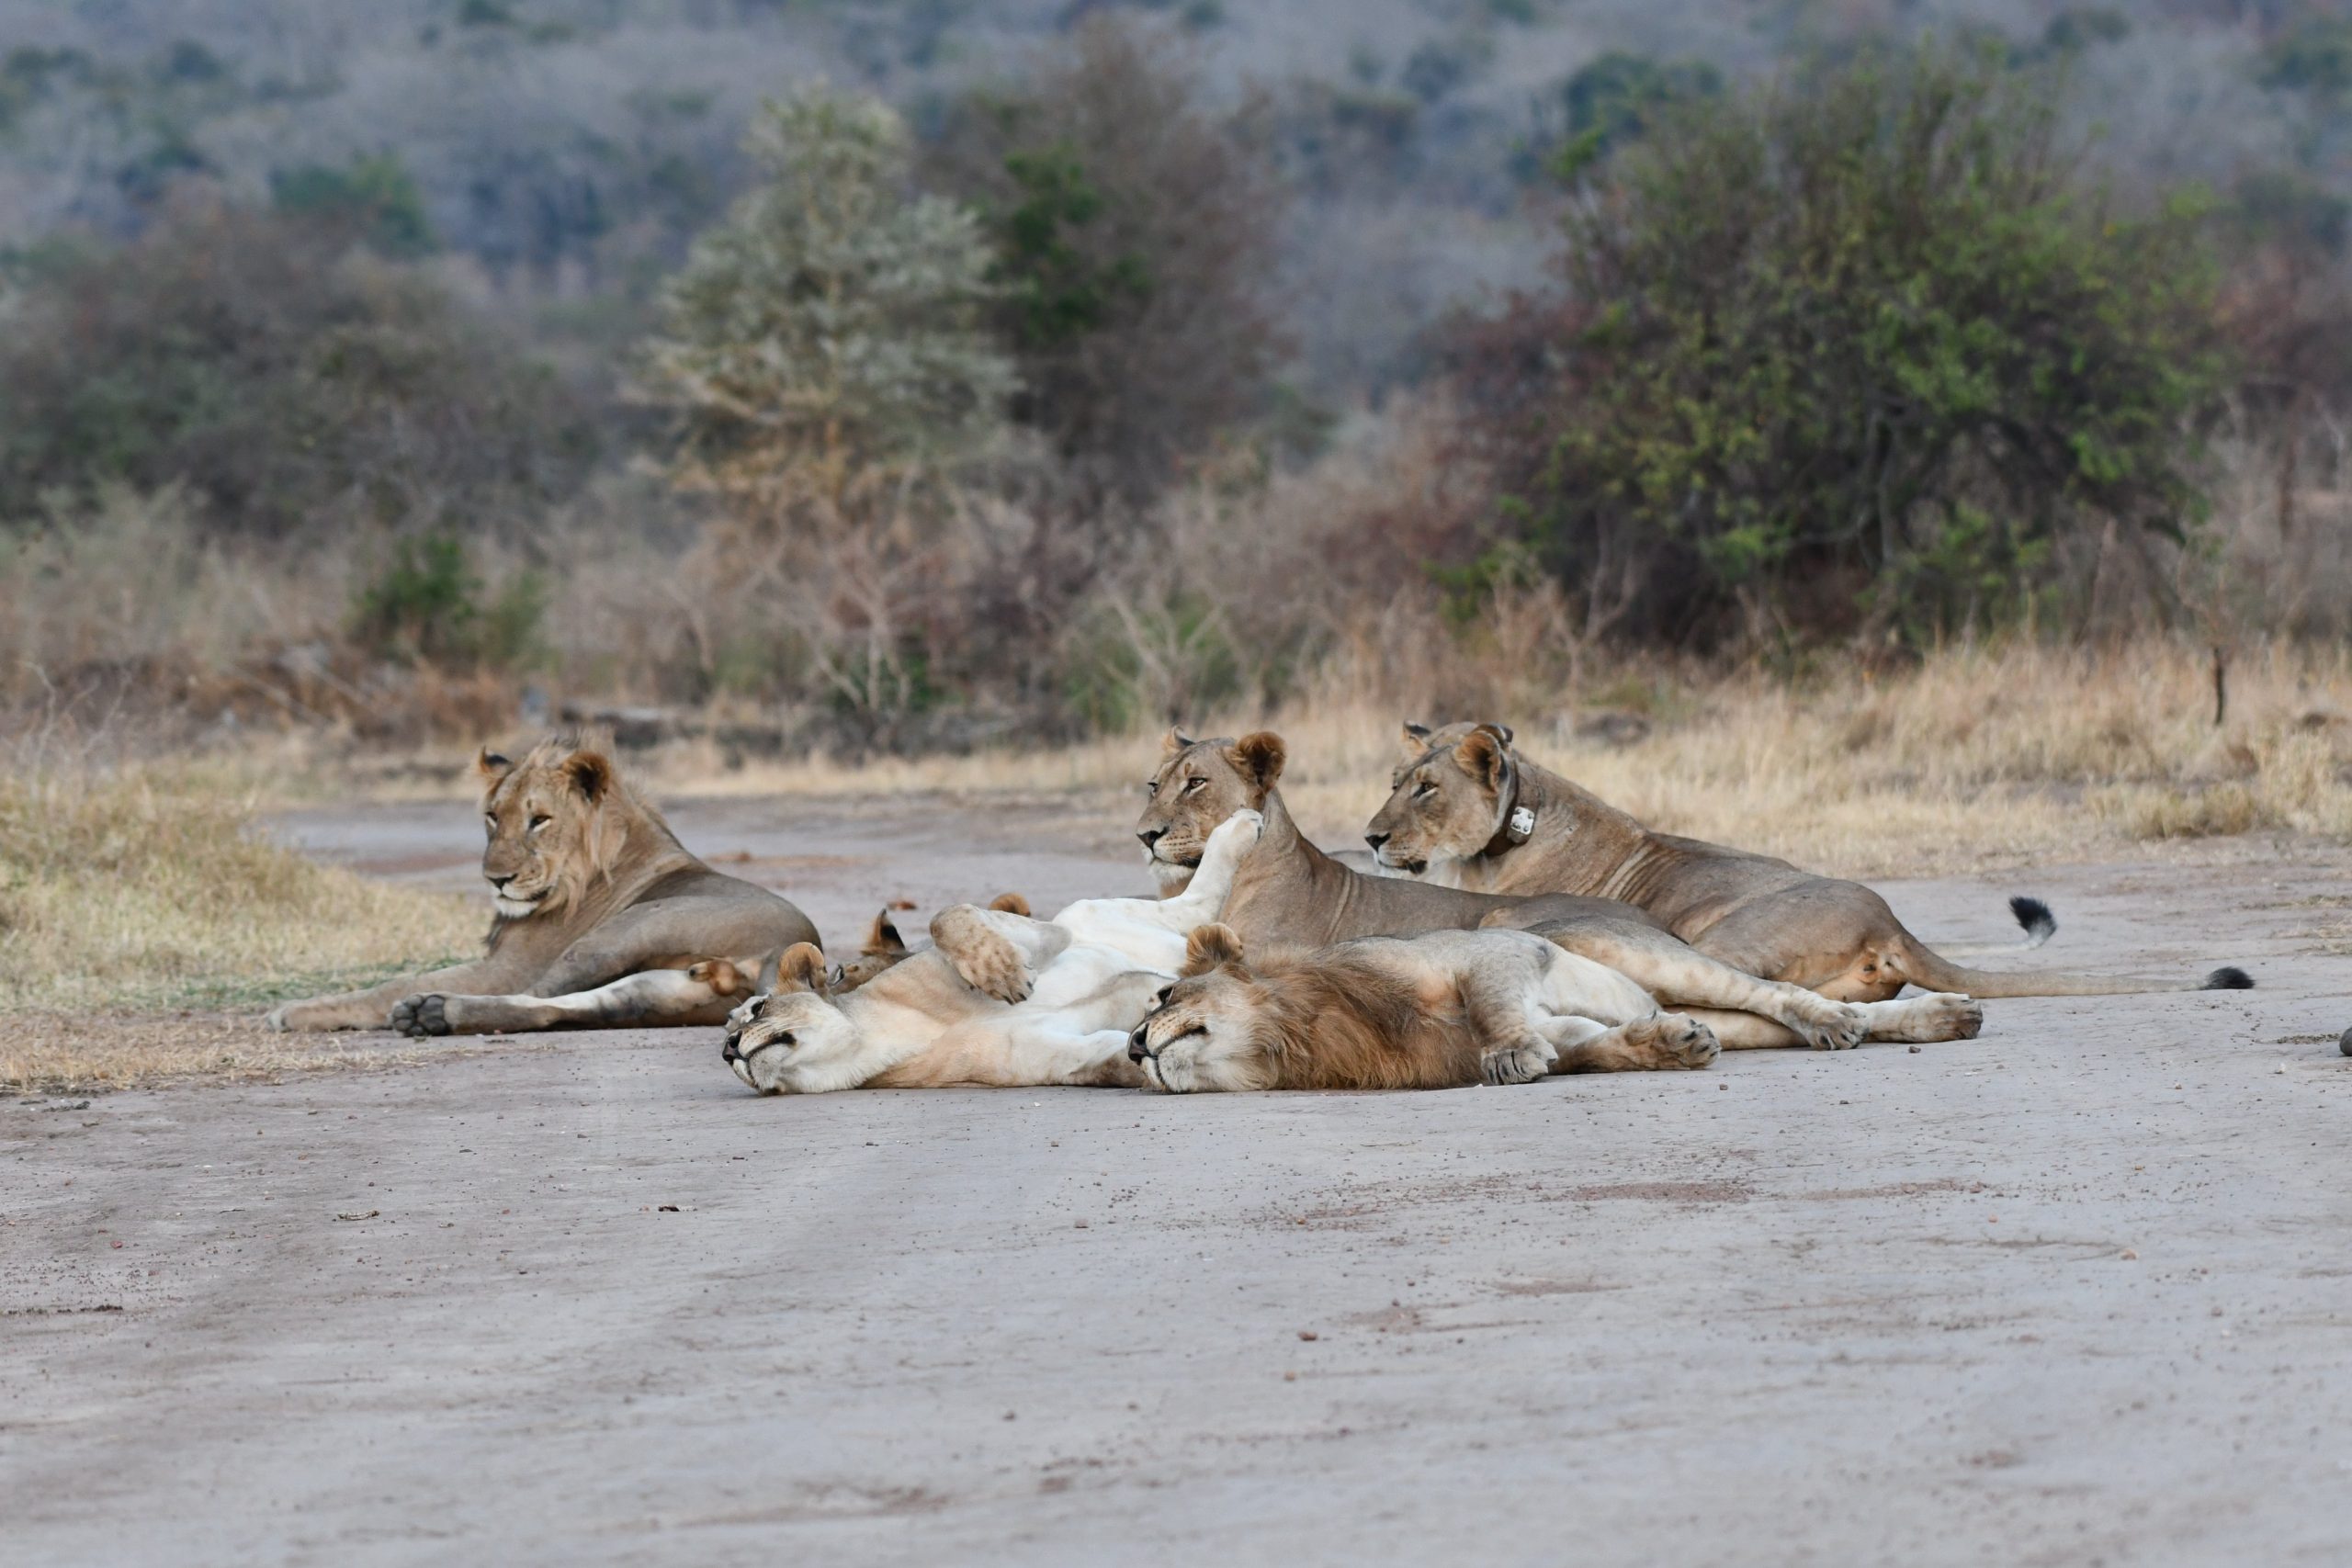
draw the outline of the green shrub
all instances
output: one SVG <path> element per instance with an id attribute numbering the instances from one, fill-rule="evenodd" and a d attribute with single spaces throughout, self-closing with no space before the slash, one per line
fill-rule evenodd
<path id="1" fill-rule="evenodd" d="M 380 656 L 442 665 L 504 670 L 526 666 L 542 655 L 541 624 L 547 600 L 546 584 L 536 572 L 518 571 L 485 602 L 484 584 L 472 567 L 464 543 L 450 534 L 440 533 L 397 539 L 382 570 L 360 586 L 354 598 L 352 635 Z"/>
<path id="2" fill-rule="evenodd" d="M 1566 305 L 1527 316 L 1478 398 L 1510 452 L 1506 516 L 1548 566 L 1579 584 L 1634 569 L 1652 637 L 1705 644 L 1762 622 L 1809 636 L 1868 626 L 1917 635 L 2021 607 L 2058 537 L 2113 520 L 2177 536 L 2201 514 L 2193 422 L 2221 384 L 2200 200 L 2182 196 L 2132 215 L 2079 186 L 2056 142 L 2061 101 L 2046 79 L 2007 72 L 1997 59 L 1930 47 L 1901 58 L 1867 58 L 1728 99 L 1683 104 L 1611 164 L 1568 219 Z"/>

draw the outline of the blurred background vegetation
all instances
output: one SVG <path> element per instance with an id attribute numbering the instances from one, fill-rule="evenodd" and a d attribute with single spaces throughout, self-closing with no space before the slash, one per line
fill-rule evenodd
<path id="1" fill-rule="evenodd" d="M 2169 642 L 2221 667 L 2252 644 L 2339 645 L 2351 627 L 2352 19 L 2320 0 L 2156 0 L 2126 7 L 2004 0 L 117 0 L 0 4 L 0 723 L 103 725 L 167 746 L 297 726 L 378 743 L 491 733 L 577 711 L 693 712 L 740 751 L 960 750 L 1012 735 L 1065 738 L 1333 693 L 1453 713 L 1584 703 L 1647 661 L 1800 681 L 1911 665 L 1956 646 Z"/>

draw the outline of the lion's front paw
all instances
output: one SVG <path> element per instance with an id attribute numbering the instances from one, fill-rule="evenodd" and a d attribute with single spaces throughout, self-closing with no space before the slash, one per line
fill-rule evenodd
<path id="1" fill-rule="evenodd" d="M 1658 1013 L 1626 1026 L 1628 1040 L 1648 1051 L 1653 1069 L 1699 1069 L 1710 1066 L 1720 1053 L 1720 1043 L 1711 1026 L 1680 1013 Z"/>
<path id="2" fill-rule="evenodd" d="M 1797 1032 L 1815 1050 L 1829 1051 L 1855 1049 L 1868 1035 L 1868 1017 L 1854 1005 L 1821 998 L 1818 1005 L 1807 1007 L 1807 1016 L 1792 1023 Z"/>
<path id="3" fill-rule="evenodd" d="M 412 995 L 394 1005 L 390 1017 L 390 1027 L 393 1032 L 420 1039 L 451 1033 L 453 1025 L 448 1016 L 447 998 L 441 994 Z"/>
<path id="4" fill-rule="evenodd" d="M 292 1027 L 288 1018 L 295 1004 L 288 1003 L 272 1010 L 266 1015 L 265 1025 L 270 1032 L 288 1032 Z"/>
<path id="5" fill-rule="evenodd" d="M 1558 1058 L 1556 1049 L 1537 1038 L 1518 1044 L 1491 1048 L 1481 1056 L 1481 1081 L 1490 1085 L 1510 1085 L 1534 1082 L 1547 1076 Z"/>

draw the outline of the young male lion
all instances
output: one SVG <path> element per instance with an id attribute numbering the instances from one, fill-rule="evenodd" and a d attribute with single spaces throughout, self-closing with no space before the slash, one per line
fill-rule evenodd
<path id="1" fill-rule="evenodd" d="M 1280 951 L 1253 959 L 1230 927 L 1212 923 L 1192 933 L 1182 977 L 1164 990 L 1130 1038 L 1129 1055 L 1155 1089 L 1170 1091 L 1425 1089 L 1531 1082 L 1549 1073 L 1699 1068 L 1715 1059 L 1719 1043 L 1704 1021 L 1660 1011 L 1654 998 L 1626 976 L 1521 930 L 1442 931 L 1408 939 L 1365 938 L 1322 949 Z"/>
<path id="2" fill-rule="evenodd" d="M 2117 994 L 2164 988 L 2134 981 L 2042 971 L 2014 972 L 1964 967 L 1909 933 L 1880 896 L 1860 884 L 1810 874 L 1783 861 L 1701 840 L 1662 834 L 1520 755 L 1505 725 L 1464 722 L 1435 730 L 1409 723 L 1403 728 L 1407 760 L 1394 776 L 1392 795 L 1367 826 L 1366 840 L 1385 865 L 1464 890 L 1514 896 L 1570 894 L 1620 898 L 1638 907 L 1700 952 L 1740 970 L 1853 1002 L 1895 998 L 1905 985 L 1984 998 Z M 2035 946 L 2053 929 L 2047 909 L 2032 899 L 2012 905 Z M 2199 988 L 2244 988 L 2253 984 L 2241 970 L 2224 967 L 2209 975 Z"/>
<path id="3" fill-rule="evenodd" d="M 1140 1086 L 1143 1075 L 1126 1057 L 1128 1030 L 1185 960 L 1187 934 L 1219 913 L 1237 870 L 1258 840 L 1261 818 L 1240 811 L 1211 835 L 1191 887 L 1176 898 L 1080 900 L 1044 922 L 1001 908 L 954 906 L 931 922 L 934 946 L 880 968 L 845 996 L 831 981 L 816 949 L 797 946 L 784 954 L 777 989 L 744 1003 L 729 1016 L 721 1057 L 740 1079 L 761 1093 L 814 1093 L 858 1088 L 1019 1087 L 1051 1085 Z"/>
<path id="4" fill-rule="evenodd" d="M 487 840 L 481 867 L 495 896 L 496 914 L 481 959 L 355 992 L 285 1004 L 269 1015 L 272 1026 L 288 1030 L 391 1029 L 416 1035 L 581 1027 L 716 1024 L 791 945 L 817 942 L 815 928 L 796 906 L 767 890 L 715 871 L 683 848 L 656 808 L 638 797 L 602 750 L 554 738 L 537 744 L 519 763 L 484 749 L 477 759 Z"/>

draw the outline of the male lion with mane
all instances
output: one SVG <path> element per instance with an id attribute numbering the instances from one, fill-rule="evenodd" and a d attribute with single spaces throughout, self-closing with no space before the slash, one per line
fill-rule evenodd
<path id="1" fill-rule="evenodd" d="M 477 758 L 487 840 L 481 867 L 495 896 L 496 914 L 481 959 L 355 992 L 285 1004 L 269 1014 L 271 1026 L 286 1030 L 391 1029 L 415 1035 L 596 1027 L 718 1024 L 795 943 L 816 943 L 818 932 L 798 908 L 767 890 L 715 871 L 684 849 L 657 809 L 636 795 L 604 751 L 560 739 L 540 741 L 518 764 L 485 748 Z"/>
<path id="2" fill-rule="evenodd" d="M 1130 1038 L 1129 1055 L 1156 1089 L 1170 1092 L 1425 1089 L 1531 1082 L 1549 1073 L 1689 1069 L 1707 1066 L 1720 1049 L 1711 1028 L 1693 1018 L 1660 1011 L 1654 998 L 1622 974 L 1563 950 L 1532 932 L 1501 928 L 1434 933 L 1408 939 L 1365 938 L 1318 950 L 1289 950 L 1253 959 L 1229 927 L 1213 923 L 1193 932 L 1182 977 L 1167 988 Z"/>
<path id="3" fill-rule="evenodd" d="M 1783 861 L 1693 839 L 1661 834 L 1518 753 L 1508 726 L 1464 722 L 1436 729 L 1408 722 L 1402 734 L 1408 760 L 1394 774 L 1392 795 L 1369 823 L 1365 837 L 1383 865 L 1455 888 L 1494 895 L 1581 895 L 1617 898 L 1637 906 L 1696 950 L 1736 969 L 1854 1003 L 1883 1002 L 1906 985 L 1984 998 L 2121 994 L 2165 988 L 2128 980 L 2047 971 L 2010 972 L 1962 966 L 1908 932 L 1879 895 L 1858 883 L 1812 874 Z M 2038 946 L 2055 929 L 2048 909 L 2034 899 L 2011 902 L 2030 938 L 2011 952 Z M 2195 989 L 2245 989 L 2253 984 L 2241 969 L 2213 970 Z"/>

